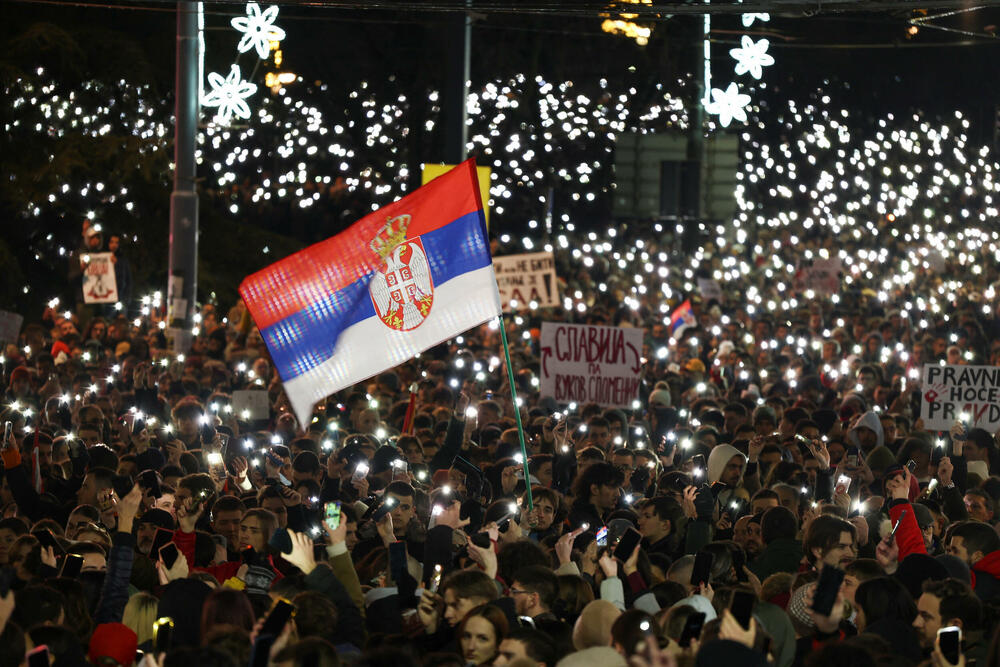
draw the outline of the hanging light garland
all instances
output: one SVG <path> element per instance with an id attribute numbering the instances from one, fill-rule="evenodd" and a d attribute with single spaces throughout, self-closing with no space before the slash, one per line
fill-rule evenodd
<path id="1" fill-rule="evenodd" d="M 725 89 L 705 87 L 706 94 L 703 102 L 706 113 L 718 116 L 719 124 L 723 127 L 728 127 L 734 119 L 742 123 L 747 123 L 746 109 L 750 104 L 751 96 L 740 91 L 740 86 L 734 81 Z M 761 80 L 764 68 L 774 64 L 774 59 L 767 51 L 769 47 L 769 40 L 761 39 L 755 42 L 748 33 L 741 36 L 741 46 L 730 50 L 730 55 L 736 62 L 733 73 L 738 77 L 747 74 L 756 80 Z M 743 13 L 741 22 L 745 28 L 751 27 L 756 21 L 765 22 L 771 20 L 768 13 Z M 706 62 L 706 80 L 710 82 L 708 66 Z"/>
<path id="2" fill-rule="evenodd" d="M 257 85 L 244 79 L 238 64 L 233 63 L 227 76 L 213 72 L 206 75 L 211 89 L 202 97 L 202 105 L 218 109 L 213 121 L 219 124 L 228 125 L 234 116 L 244 120 L 250 119 L 251 113 L 250 107 L 246 100 L 257 91 Z M 236 17 L 231 20 L 231 26 L 243 34 L 236 48 L 240 54 L 255 50 L 261 60 L 267 60 L 273 44 L 285 39 L 286 32 L 274 24 L 280 9 L 275 5 L 262 10 L 256 2 L 248 2 L 246 6 L 246 16 Z"/>

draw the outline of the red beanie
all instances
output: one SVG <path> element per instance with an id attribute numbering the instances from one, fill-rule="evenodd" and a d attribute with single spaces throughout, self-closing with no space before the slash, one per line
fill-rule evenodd
<path id="1" fill-rule="evenodd" d="M 24 366 L 18 366 L 11 371 L 10 380 L 11 385 L 16 382 L 21 381 L 30 381 L 31 377 L 29 369 Z"/>
<path id="2" fill-rule="evenodd" d="M 120 665 L 130 665 L 134 664 L 137 647 L 137 636 L 135 632 L 125 625 L 120 623 L 105 623 L 97 626 L 90 640 L 88 655 L 89 660 L 96 665 L 104 658 L 110 658 L 114 660 Z"/>

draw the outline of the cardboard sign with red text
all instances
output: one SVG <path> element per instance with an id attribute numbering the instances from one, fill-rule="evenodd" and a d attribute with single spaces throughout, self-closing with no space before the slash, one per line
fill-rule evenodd
<path id="1" fill-rule="evenodd" d="M 948 431 L 956 419 L 962 420 L 968 428 L 978 427 L 995 434 L 1000 427 L 1000 367 L 986 366 L 926 364 L 923 368 L 923 377 L 920 414 L 924 421 L 924 427 L 928 430 Z"/>
<path id="2" fill-rule="evenodd" d="M 638 395 L 642 365 L 641 357 L 643 334 L 642 329 L 544 322 L 541 331 L 541 396 L 552 396 L 559 403 L 596 403 L 603 406 L 630 407 Z"/>

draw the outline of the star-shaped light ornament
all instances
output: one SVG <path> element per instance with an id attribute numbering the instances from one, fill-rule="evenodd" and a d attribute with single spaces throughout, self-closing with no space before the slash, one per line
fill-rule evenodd
<path id="1" fill-rule="evenodd" d="M 241 54 L 255 48 L 259 57 L 266 60 L 269 55 L 271 42 L 284 40 L 286 34 L 283 29 L 273 25 L 279 10 L 278 6 L 271 6 L 261 12 L 259 5 L 255 2 L 248 2 L 246 8 L 246 16 L 231 19 L 232 26 L 243 34 L 237 48 Z"/>
<path id="2" fill-rule="evenodd" d="M 744 27 L 750 27 L 756 19 L 762 22 L 768 22 L 771 16 L 767 13 L 744 13 L 742 16 L 742 23 Z"/>
<path id="3" fill-rule="evenodd" d="M 711 92 L 713 100 L 705 104 L 705 111 L 713 115 L 718 115 L 720 125 L 727 128 L 734 119 L 742 123 L 747 123 L 747 115 L 745 110 L 751 99 L 749 95 L 740 93 L 736 82 L 731 82 L 725 91 L 714 87 Z"/>
<path id="4" fill-rule="evenodd" d="M 755 79 L 761 79 L 763 72 L 763 68 L 774 64 L 774 58 L 768 54 L 769 40 L 761 39 L 755 43 L 749 36 L 743 35 L 741 43 L 741 48 L 730 49 L 730 54 L 737 62 L 735 69 L 736 76 L 748 73 Z"/>
<path id="5" fill-rule="evenodd" d="M 215 117 L 215 121 L 222 124 L 227 124 L 233 115 L 243 119 L 250 119 L 251 111 L 245 99 L 254 94 L 257 89 L 257 85 L 243 80 L 238 65 L 233 64 L 228 75 L 224 78 L 220 74 L 212 72 L 207 77 L 212 90 L 202 98 L 202 105 L 209 107 L 218 107 L 218 111 Z"/>

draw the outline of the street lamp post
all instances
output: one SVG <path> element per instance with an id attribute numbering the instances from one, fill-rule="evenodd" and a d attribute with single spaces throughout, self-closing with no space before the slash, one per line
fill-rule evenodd
<path id="1" fill-rule="evenodd" d="M 199 60 L 198 3 L 187 0 L 178 0 L 177 7 L 176 81 L 174 168 L 174 183 L 170 205 L 169 270 L 167 297 L 169 336 L 174 352 L 185 352 L 190 344 L 197 285 L 198 239 L 198 201 L 196 187 L 196 169 L 195 150 L 199 104 Z"/>

